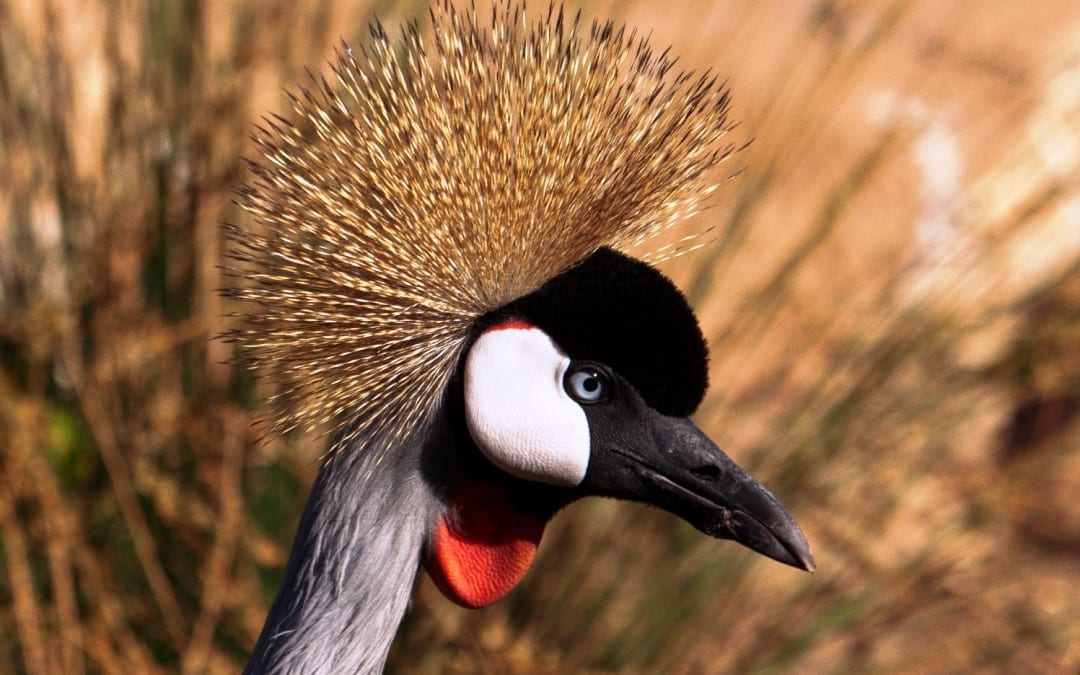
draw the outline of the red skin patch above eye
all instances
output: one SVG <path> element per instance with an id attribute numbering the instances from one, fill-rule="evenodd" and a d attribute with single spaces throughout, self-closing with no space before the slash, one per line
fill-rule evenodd
<path id="1" fill-rule="evenodd" d="M 491 604 L 511 591 L 521 580 L 531 565 L 546 523 L 537 517 L 519 513 L 511 504 L 503 487 L 487 483 L 476 483 L 469 486 L 454 498 L 449 513 L 439 519 L 425 567 L 440 590 L 455 603 L 468 608 L 480 608 Z"/>
<path id="2" fill-rule="evenodd" d="M 502 330 L 529 330 L 536 327 L 521 319 L 510 319 L 504 322 L 496 324 L 486 329 L 486 332 Z"/>

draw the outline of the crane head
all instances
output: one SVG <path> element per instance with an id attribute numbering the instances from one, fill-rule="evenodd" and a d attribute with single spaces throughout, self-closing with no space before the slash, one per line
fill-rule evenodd
<path id="1" fill-rule="evenodd" d="M 463 605 L 483 606 L 508 593 L 527 571 L 546 524 L 559 509 L 585 496 L 608 496 L 645 502 L 670 511 L 711 536 L 732 539 L 782 562 L 809 570 L 814 564 L 805 539 L 786 509 L 689 421 L 707 388 L 707 349 L 695 316 L 679 290 L 654 268 L 623 255 L 699 211 L 716 187 L 716 172 L 733 153 L 728 89 L 714 73 L 679 71 L 676 58 L 630 27 L 569 17 L 555 4 L 533 18 L 518 1 L 493 3 L 489 13 L 442 0 L 432 6 L 430 32 L 411 23 L 397 42 L 377 23 L 363 48 L 341 48 L 330 78 L 318 78 L 289 100 L 293 115 L 269 117 L 256 132 L 252 177 L 237 199 L 250 221 L 227 228 L 231 274 L 238 280 L 225 294 L 238 301 L 240 324 L 230 334 L 255 372 L 276 388 L 266 426 L 270 433 L 328 430 L 334 434 L 318 487 L 302 526 L 279 611 L 267 625 L 267 645 L 298 616 L 294 599 L 311 597 L 303 583 L 327 558 L 324 532 L 354 518 L 358 507 L 344 477 L 353 468 L 400 467 L 385 491 L 422 487 L 434 512 L 424 554 L 426 567 L 446 594 Z M 427 449 L 442 439 L 446 420 L 455 425 L 442 452 Z M 680 252 L 683 243 L 651 253 L 652 260 Z M 339 565 L 358 564 L 351 551 Z M 427 511 L 413 519 L 426 528 Z"/>
<path id="2" fill-rule="evenodd" d="M 488 605 L 512 589 L 527 571 L 547 521 L 563 506 L 586 496 L 614 497 L 654 505 L 678 516 L 709 536 L 733 540 L 775 560 L 812 572 L 814 565 L 807 541 L 791 515 L 763 485 L 738 466 L 687 418 L 702 401 L 707 387 L 707 347 L 693 313 L 680 291 L 655 268 L 609 249 L 601 249 L 574 268 L 550 281 L 537 291 L 489 314 L 480 322 L 461 369 L 461 411 L 471 455 L 451 474 L 447 510 L 435 527 L 425 565 L 439 587 L 453 600 L 470 608 Z"/>

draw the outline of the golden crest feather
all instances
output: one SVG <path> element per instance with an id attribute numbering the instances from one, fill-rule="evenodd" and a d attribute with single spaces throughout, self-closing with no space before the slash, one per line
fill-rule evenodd
<path id="1" fill-rule="evenodd" d="M 254 138 L 262 157 L 251 163 L 253 177 L 238 196 L 250 222 L 227 228 L 237 285 L 226 292 L 243 303 L 242 326 L 231 333 L 258 374 L 271 379 L 280 391 L 269 431 L 307 430 L 349 421 L 337 448 L 361 434 L 378 431 L 395 435 L 421 423 L 439 404 L 478 317 L 534 290 L 604 246 L 627 249 L 694 212 L 712 189 L 705 174 L 732 151 L 719 143 L 729 130 L 726 89 L 712 76 L 673 71 L 674 60 L 632 31 L 605 22 L 586 29 L 554 7 L 534 21 L 515 3 L 493 10 L 485 23 L 474 9 L 460 11 L 445 2 L 432 10 L 430 37 L 411 23 L 395 42 L 375 23 L 368 46 L 356 51 L 343 47 L 333 68 L 335 83 L 317 77 L 314 87 L 292 98 L 294 118 L 268 118 Z"/>

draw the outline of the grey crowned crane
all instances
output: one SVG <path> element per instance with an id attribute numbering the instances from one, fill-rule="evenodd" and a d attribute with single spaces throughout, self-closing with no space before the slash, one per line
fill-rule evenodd
<path id="1" fill-rule="evenodd" d="M 623 254 L 696 210 L 712 188 L 707 175 L 730 154 L 727 90 L 711 76 L 675 72 L 673 60 L 632 31 L 606 23 L 585 27 L 553 8 L 536 20 L 510 2 L 484 17 L 443 4 L 432 9 L 430 38 L 413 23 L 394 41 L 376 23 L 365 48 L 340 50 L 332 82 L 320 78 L 294 98 L 292 118 L 269 117 L 254 136 L 260 155 L 239 198 L 250 222 L 227 228 L 236 286 L 228 291 L 243 307 L 234 337 L 255 370 L 282 391 L 269 419 L 270 432 L 331 427 L 333 436 L 299 525 L 283 581 L 247 668 L 250 673 L 379 672 L 382 668 L 421 567 L 454 602 L 470 607 L 486 606 L 510 592 L 528 570 L 547 522 L 563 507 L 588 495 L 634 500 L 666 509 L 712 537 L 734 540 L 788 565 L 812 571 L 813 558 L 798 525 L 772 494 L 733 462 L 688 419 L 707 391 L 707 348 L 695 316 L 681 292 L 653 266 Z"/>

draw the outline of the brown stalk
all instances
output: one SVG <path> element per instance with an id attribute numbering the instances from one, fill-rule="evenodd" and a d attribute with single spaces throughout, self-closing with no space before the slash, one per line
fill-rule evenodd
<path id="1" fill-rule="evenodd" d="M 173 644 L 180 645 L 184 640 L 183 617 L 177 597 L 166 574 L 132 481 L 130 471 L 114 432 L 114 416 L 110 415 L 103 404 L 106 394 L 95 385 L 88 382 L 79 392 L 79 405 L 105 465 L 118 505 L 135 547 L 136 553 L 162 618 L 163 624 Z"/>
<path id="2" fill-rule="evenodd" d="M 244 426 L 226 415 L 222 442 L 223 456 L 218 472 L 219 519 L 213 546 L 210 551 L 202 571 L 203 591 L 200 602 L 201 612 L 194 622 L 191 636 L 184 653 L 181 669 L 183 673 L 204 673 L 213 648 L 214 634 L 223 614 L 233 583 L 230 572 L 234 561 L 244 522 L 242 483 L 244 438 L 241 432 Z"/>

